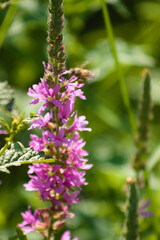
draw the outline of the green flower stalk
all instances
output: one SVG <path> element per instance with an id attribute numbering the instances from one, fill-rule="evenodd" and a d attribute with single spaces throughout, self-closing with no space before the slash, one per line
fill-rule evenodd
<path id="1" fill-rule="evenodd" d="M 129 191 L 127 203 L 126 218 L 125 230 L 124 237 L 125 240 L 138 240 L 139 238 L 139 233 L 138 212 L 138 206 L 139 202 L 138 197 L 138 192 L 136 184 L 136 180 L 133 178 L 129 178 L 131 177 L 127 178 L 127 182 L 129 186 Z"/>
<path id="2" fill-rule="evenodd" d="M 114 58 L 115 64 L 117 71 L 117 75 L 119 80 L 120 88 L 121 93 L 123 102 L 125 107 L 128 114 L 129 121 L 130 125 L 133 135 L 135 135 L 137 132 L 135 119 L 133 114 L 131 106 L 130 101 L 127 90 L 124 77 L 123 74 L 116 47 L 115 40 L 112 28 L 112 26 L 108 10 L 107 4 L 107 0 L 101 0 L 101 2 L 103 13 L 106 30 L 111 47 L 112 53 Z"/>
<path id="3" fill-rule="evenodd" d="M 133 164 L 133 168 L 138 172 L 141 170 L 145 169 L 146 165 L 146 160 L 148 152 L 147 142 L 149 137 L 149 127 L 150 121 L 152 117 L 152 105 L 150 93 L 151 89 L 150 83 L 151 79 L 150 78 L 150 74 L 148 70 L 145 70 L 144 73 L 144 85 L 142 99 L 139 106 L 139 110 L 138 129 L 138 134 L 135 141 L 136 147 L 137 148 L 136 153 L 134 157 Z"/>

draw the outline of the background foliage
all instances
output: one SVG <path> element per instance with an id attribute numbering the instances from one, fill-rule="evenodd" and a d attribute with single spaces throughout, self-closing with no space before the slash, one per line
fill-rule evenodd
<path id="1" fill-rule="evenodd" d="M 77 105 L 81 114 L 86 115 L 92 129 L 91 133 L 83 134 L 87 144 L 86 148 L 89 152 L 89 160 L 94 163 L 94 167 L 86 174 L 89 185 L 83 188 L 82 200 L 73 210 L 76 215 L 75 219 L 69 222 L 69 228 L 73 230 L 73 235 L 78 236 L 80 240 L 104 240 L 117 239 L 122 230 L 124 217 L 123 213 L 126 196 L 125 178 L 129 175 L 134 175 L 131 166 L 132 155 L 135 151 L 134 140 L 130 128 L 125 108 L 123 104 L 118 81 L 117 74 L 108 39 L 106 35 L 100 1 L 96 0 L 64 0 L 66 22 L 64 33 L 64 41 L 66 46 L 68 67 L 76 67 L 87 63 L 86 67 L 94 71 L 95 79 L 88 82 L 85 88 L 85 92 L 87 96 L 87 101 L 78 101 Z M 160 99 L 159 95 L 160 87 L 160 67 L 160 49 L 159 45 L 160 33 L 159 29 L 160 19 L 160 4 L 158 0 L 131 0 L 108 0 L 107 2 L 116 39 L 116 44 L 134 114 L 137 116 L 138 102 L 142 88 L 141 72 L 146 67 L 151 70 L 152 82 L 153 116 L 149 144 L 150 148 L 149 163 L 153 170 L 149 180 L 149 185 L 144 197 L 152 199 L 151 209 L 155 212 L 154 218 L 141 220 L 141 239 L 150 240 L 160 239 L 160 230 L 158 220 L 160 216 L 159 200 L 160 194 L 160 186 L 158 178 L 160 167 L 159 161 L 160 157 L 160 145 L 159 141 L 160 123 Z M 0 81 L 8 81 L 15 91 L 17 108 L 19 112 L 26 112 L 27 117 L 30 111 L 37 112 L 34 107 L 30 108 L 29 104 L 30 98 L 26 95 L 28 87 L 38 82 L 44 71 L 41 61 L 47 61 L 46 47 L 47 27 L 47 0 L 21 0 L 0 10 Z M 4 182 L 0 187 L 0 236 L 9 236 L 14 233 L 15 223 L 21 222 L 20 212 L 25 210 L 28 204 L 35 208 L 43 204 L 34 193 L 25 192 L 23 185 L 27 180 L 27 166 L 11 168 L 11 175 L 1 173 L 0 179 Z M 29 133 L 26 128 L 17 137 L 28 148 Z M 3 146 L 4 140 L 2 135 L 1 144 Z M 1 111 L 0 115 L 4 117 L 4 113 Z M 34 239 L 35 235 L 30 237 Z"/>

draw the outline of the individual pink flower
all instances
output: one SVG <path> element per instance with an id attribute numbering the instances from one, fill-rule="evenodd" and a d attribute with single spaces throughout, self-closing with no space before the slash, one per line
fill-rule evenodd
<path id="1" fill-rule="evenodd" d="M 67 96 L 69 99 L 77 97 L 81 98 L 82 100 L 86 100 L 86 96 L 85 98 L 84 93 L 81 89 L 84 85 L 85 84 L 76 82 L 77 78 L 76 76 L 72 76 L 69 80 L 65 79 L 65 78 L 62 73 L 59 77 L 59 81 L 61 81 L 63 86 L 64 86 L 66 90 L 65 91 L 62 95 L 62 99 L 65 96 Z"/>
<path id="2" fill-rule="evenodd" d="M 48 125 L 53 116 L 52 111 L 51 113 L 47 112 L 49 113 L 46 113 L 44 117 L 40 115 L 39 118 L 32 121 L 31 120 L 31 124 L 32 124 L 28 130 L 34 129 L 34 128 L 38 127 L 39 129 L 44 128 L 44 129 L 47 128 Z"/>
<path id="3" fill-rule="evenodd" d="M 70 140 L 66 138 L 64 134 L 65 134 L 65 133 L 64 129 L 60 127 L 59 130 L 58 135 L 57 136 L 51 132 L 50 131 L 46 131 L 47 134 L 51 141 L 52 142 L 54 142 L 56 147 L 57 147 L 62 143 L 68 143 L 69 141 Z"/>
<path id="4" fill-rule="evenodd" d="M 81 200 L 77 197 L 80 193 L 80 191 L 76 191 L 74 192 L 71 194 L 70 194 L 67 192 L 64 193 L 65 201 L 66 202 L 70 205 L 72 205 L 72 203 L 77 203 Z"/>
<path id="5" fill-rule="evenodd" d="M 61 102 L 56 99 L 55 100 L 55 95 L 59 92 L 60 88 L 60 84 L 55 85 L 54 89 L 50 88 L 48 84 L 46 83 L 44 79 L 41 79 L 41 83 L 33 85 L 33 89 L 31 88 L 29 88 L 28 95 L 32 97 L 37 98 L 35 99 L 30 101 L 30 104 L 36 104 L 40 102 L 45 102 L 40 108 L 38 111 L 38 114 L 42 114 L 46 108 L 49 104 L 53 104 L 53 106 L 55 105 L 57 107 L 62 107 L 62 106 Z"/>
<path id="6" fill-rule="evenodd" d="M 69 116 L 72 112 L 74 108 L 74 106 L 75 98 L 71 98 L 73 99 L 68 99 L 64 105 L 60 108 L 59 109 L 58 117 L 61 119 L 62 123 L 67 123 L 67 118 L 72 117 L 70 116 Z"/>
<path id="7" fill-rule="evenodd" d="M 35 211 L 34 214 L 32 214 L 30 206 L 29 206 L 27 211 L 21 214 L 24 220 L 21 224 L 18 224 L 19 227 L 24 229 L 24 234 L 26 234 L 32 231 L 36 231 L 40 233 L 44 236 L 47 236 L 49 224 L 50 224 L 49 219 L 49 215 L 48 210 L 40 210 L 40 209 Z M 42 215 L 43 219 L 43 222 L 41 216 L 39 215 Z"/>
<path id="8" fill-rule="evenodd" d="M 91 131 L 91 128 L 85 128 L 86 125 L 88 125 L 88 121 L 84 120 L 87 118 L 84 116 L 77 117 L 77 113 L 76 112 L 73 123 L 72 124 L 69 128 L 68 130 L 69 132 L 78 131 Z"/>
<path id="9" fill-rule="evenodd" d="M 43 151 L 44 149 L 50 142 L 48 138 L 48 133 L 47 131 L 43 131 L 42 136 L 42 138 L 40 138 L 36 135 L 32 134 L 30 134 L 30 138 L 33 140 L 29 142 L 30 147 L 33 147 L 34 151 Z"/>
<path id="10" fill-rule="evenodd" d="M 64 232 L 61 238 L 61 240 L 71 240 L 71 239 L 71 237 L 70 230 L 69 232 L 68 230 Z M 73 240 L 78 240 L 78 238 L 76 237 L 72 239 Z"/>

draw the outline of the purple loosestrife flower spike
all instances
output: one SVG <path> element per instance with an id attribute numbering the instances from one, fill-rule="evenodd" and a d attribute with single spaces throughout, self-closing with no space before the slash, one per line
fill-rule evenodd
<path id="1" fill-rule="evenodd" d="M 78 116 L 75 106 L 75 102 L 77 98 L 86 99 L 82 90 L 84 83 L 80 83 L 78 78 L 72 75 L 70 70 L 64 71 L 65 61 L 65 57 L 64 48 L 62 44 L 63 15 L 62 0 L 49 0 L 49 25 L 48 40 L 49 44 L 48 49 L 48 64 L 43 63 L 45 73 L 39 84 L 35 84 L 28 90 L 28 95 L 34 98 L 29 104 L 35 104 L 43 102 L 43 105 L 39 108 L 38 113 L 39 118 L 32 121 L 29 129 L 33 129 L 37 127 L 42 130 L 42 137 L 32 134 L 30 136 L 31 140 L 29 145 L 36 151 L 43 151 L 48 156 L 55 159 L 55 165 L 46 163 L 35 163 L 29 167 L 28 174 L 30 178 L 29 182 L 24 185 L 27 191 L 37 191 L 42 201 L 50 202 L 50 207 L 47 209 L 37 209 L 32 215 L 30 208 L 26 212 L 21 214 L 24 220 L 19 226 L 27 232 L 36 231 L 49 239 L 54 236 L 54 233 L 64 226 L 67 218 L 72 218 L 75 216 L 70 211 L 73 204 L 80 201 L 79 195 L 83 185 L 87 185 L 85 177 L 85 170 L 90 169 L 93 164 L 87 164 L 86 156 L 89 154 L 83 148 L 86 144 L 80 136 L 79 132 L 84 131 L 91 131 L 91 129 L 86 127 L 88 122 L 84 116 Z M 63 234 L 61 240 L 70 240 L 70 232 L 68 231 Z M 77 240 L 77 238 L 72 239 Z"/>
<path id="2" fill-rule="evenodd" d="M 86 120 L 85 116 L 78 116 L 77 111 L 74 111 L 74 104 L 77 97 L 85 99 L 83 92 L 80 88 L 84 86 L 84 84 L 79 84 L 76 77 L 69 81 L 65 80 L 67 76 L 66 73 L 59 75 L 59 83 L 56 85 L 53 79 L 53 87 L 51 90 L 48 83 L 41 79 L 41 83 L 33 86 L 34 90 L 29 89 L 29 94 L 36 99 L 31 104 L 43 101 L 45 107 L 48 111 L 43 117 L 42 112 L 42 107 L 40 107 L 39 115 L 39 119 L 33 120 L 30 129 L 37 127 L 43 130 L 41 138 L 33 134 L 30 135 L 31 139 L 30 144 L 36 151 L 43 151 L 45 152 L 54 159 L 57 159 L 57 148 L 58 146 L 59 155 L 58 164 L 52 165 L 45 163 L 35 163 L 30 167 L 28 172 L 30 180 L 25 186 L 26 190 L 31 191 L 37 191 L 43 201 L 50 201 L 50 208 L 46 210 L 37 209 L 33 215 L 29 207 L 27 212 L 21 214 L 24 220 L 19 226 L 27 233 L 31 231 L 36 231 L 48 237 L 52 233 L 58 230 L 65 225 L 66 218 L 72 218 L 73 215 L 70 210 L 73 204 L 80 201 L 79 195 L 83 185 L 87 185 L 85 178 L 85 170 L 90 169 L 93 164 L 87 164 L 87 159 L 85 158 L 88 154 L 83 148 L 86 144 L 80 136 L 79 132 L 84 131 L 91 131 L 91 129 L 86 127 L 88 123 Z M 59 95 L 56 100 L 60 106 L 56 112 L 57 106 L 53 102 L 55 94 Z M 46 222 L 41 219 L 42 211 L 44 216 L 48 216 Z M 42 90 L 42 86 L 45 86 L 45 91 Z M 58 135 L 56 131 L 58 126 Z M 50 72 L 49 68 L 46 72 Z M 75 91 L 80 90 L 79 93 Z"/>

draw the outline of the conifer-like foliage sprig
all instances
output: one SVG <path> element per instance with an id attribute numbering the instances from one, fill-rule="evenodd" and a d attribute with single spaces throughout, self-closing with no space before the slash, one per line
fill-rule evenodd
<path id="1" fill-rule="evenodd" d="M 138 171 L 145 169 L 146 164 L 146 160 L 148 152 L 147 142 L 149 137 L 149 127 L 150 121 L 152 117 L 152 104 L 150 92 L 151 92 L 151 85 L 150 80 L 151 82 L 150 74 L 148 70 L 145 70 L 144 73 L 144 85 L 142 99 L 140 102 L 139 106 L 139 110 L 138 129 L 138 135 L 135 142 L 137 150 L 133 161 L 133 168 Z"/>
<path id="2" fill-rule="evenodd" d="M 127 182 L 129 186 L 128 196 L 126 214 L 126 219 L 125 230 L 124 239 L 127 240 L 138 240 L 139 238 L 139 231 L 138 214 L 138 205 L 139 201 L 138 196 L 138 192 L 136 184 L 136 180 L 133 178 L 129 177 L 128 179 L 127 177 Z"/>
<path id="3" fill-rule="evenodd" d="M 63 0 L 49 0 L 49 8 L 48 27 L 49 25 L 48 34 L 48 39 L 47 39 L 49 44 L 48 48 L 48 52 L 49 66 L 51 72 L 54 72 L 55 77 L 56 76 L 61 73 L 65 70 L 65 48 L 62 42 L 63 38 L 62 32 L 64 27 L 64 15 L 63 4 Z"/>

